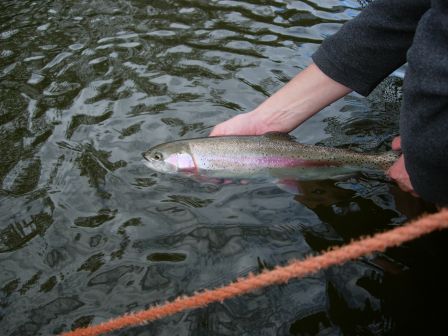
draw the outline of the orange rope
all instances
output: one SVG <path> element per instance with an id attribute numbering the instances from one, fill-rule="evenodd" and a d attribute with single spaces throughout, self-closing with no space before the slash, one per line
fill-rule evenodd
<path id="1" fill-rule="evenodd" d="M 258 275 L 251 274 L 245 278 L 241 278 L 233 283 L 213 290 L 205 290 L 190 296 L 180 297 L 171 302 L 164 303 L 145 310 L 125 315 L 97 325 L 78 329 L 61 335 L 66 336 L 94 336 L 126 327 L 141 324 L 152 321 L 190 309 L 202 307 L 214 302 L 218 302 L 256 290 L 271 285 L 284 283 L 292 279 L 305 276 L 317 272 L 322 269 L 349 261 L 371 253 L 383 251 L 387 248 L 399 245 L 434 231 L 448 228 L 448 209 L 444 209 L 438 213 L 427 216 L 403 226 L 356 241 L 344 246 L 331 249 L 323 254 L 297 261 L 292 261 L 288 266 L 278 267 L 273 270 L 264 272 Z"/>

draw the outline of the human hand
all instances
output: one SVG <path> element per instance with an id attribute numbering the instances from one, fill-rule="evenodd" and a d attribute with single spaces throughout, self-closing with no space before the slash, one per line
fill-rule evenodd
<path id="1" fill-rule="evenodd" d="M 258 135 L 266 133 L 268 130 L 259 119 L 257 115 L 252 112 L 240 114 L 215 126 L 209 135 L 212 136 L 239 135 Z"/>
<path id="2" fill-rule="evenodd" d="M 404 157 L 402 154 L 397 161 L 390 167 L 387 173 L 392 180 L 394 180 L 403 191 L 411 193 L 413 196 L 418 197 L 418 194 L 415 192 L 406 169 L 404 161 Z M 401 151 L 401 137 L 395 137 L 392 143 L 392 149 L 396 151 Z"/>

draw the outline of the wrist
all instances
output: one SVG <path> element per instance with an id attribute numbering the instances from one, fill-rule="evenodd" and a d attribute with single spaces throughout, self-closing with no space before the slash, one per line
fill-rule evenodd
<path id="1" fill-rule="evenodd" d="M 282 132 L 286 133 L 290 132 L 315 113 L 315 109 L 309 100 L 305 99 L 295 99 L 295 101 L 288 105 L 285 105 L 280 108 L 276 107 L 276 108 L 271 107 L 269 103 L 261 105 L 249 113 L 251 120 L 253 120 L 257 133 L 262 134 L 268 132 Z"/>

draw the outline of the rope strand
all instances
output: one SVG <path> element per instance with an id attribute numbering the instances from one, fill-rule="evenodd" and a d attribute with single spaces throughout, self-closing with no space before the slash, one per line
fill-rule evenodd
<path id="1" fill-rule="evenodd" d="M 388 248 L 396 246 L 434 231 L 448 228 L 448 208 L 439 212 L 414 221 L 404 226 L 398 227 L 386 232 L 352 242 L 344 246 L 331 249 L 320 255 L 290 262 L 287 266 L 278 267 L 273 270 L 256 275 L 250 274 L 245 278 L 241 278 L 231 284 L 212 290 L 205 290 L 189 296 L 178 297 L 174 301 L 155 306 L 145 310 L 125 315 L 97 325 L 80 328 L 70 332 L 63 333 L 62 336 L 94 336 L 131 326 L 138 325 L 163 318 L 187 310 L 202 307 L 214 302 L 221 302 L 230 298 L 248 293 L 267 286 L 284 283 L 294 278 L 298 278 L 311 274 L 328 267 L 346 262 L 374 252 L 380 252 Z"/>

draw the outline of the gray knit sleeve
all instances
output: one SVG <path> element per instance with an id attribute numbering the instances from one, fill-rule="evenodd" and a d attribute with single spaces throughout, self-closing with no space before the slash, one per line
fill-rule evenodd
<path id="1" fill-rule="evenodd" d="M 408 65 L 404 81 L 403 92 L 403 103 L 400 115 L 400 129 L 402 140 L 402 148 L 405 160 L 405 165 L 411 179 L 412 184 L 417 193 L 426 200 L 443 205 L 448 205 L 448 0 L 433 0 L 431 9 L 426 12 L 419 23 L 412 46 L 408 53 Z"/>
<path id="2" fill-rule="evenodd" d="M 376 0 L 368 5 L 358 16 L 343 25 L 340 31 L 326 39 L 312 57 L 315 64 L 329 77 L 363 95 L 367 95 L 386 77 L 392 72 L 406 62 L 406 53 L 412 43 L 417 25 L 421 17 L 430 7 L 430 0 Z"/>

